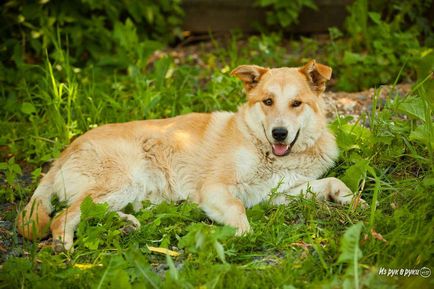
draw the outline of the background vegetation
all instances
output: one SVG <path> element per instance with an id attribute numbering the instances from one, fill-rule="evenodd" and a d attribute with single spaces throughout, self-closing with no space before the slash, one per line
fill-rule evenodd
<path id="1" fill-rule="evenodd" d="M 260 5 L 282 15 L 270 21 L 262 34 L 246 37 L 238 33 L 223 41 L 216 39 L 195 46 L 193 50 L 171 49 L 184 37 L 181 28 L 183 13 L 180 1 L 102 1 L 76 0 L 72 1 L 7 1 L 2 4 L 0 23 L 0 200 L 8 209 L 2 215 L 3 222 L 13 223 L 18 209 L 28 200 L 41 176 L 42 167 L 54 159 L 75 136 L 103 123 L 165 117 L 196 111 L 234 110 L 243 100 L 241 84 L 227 74 L 231 68 L 244 63 L 254 63 L 266 66 L 292 66 L 314 57 L 334 68 L 335 80 L 331 89 L 352 91 L 405 81 L 414 83 L 410 94 L 403 96 L 392 90 L 384 103 L 375 96 L 371 111 L 357 119 L 339 117 L 331 123 L 341 149 L 341 156 L 336 167 L 327 174 L 338 177 L 370 203 L 369 210 L 353 209 L 296 197 L 291 205 L 274 207 L 266 203 L 248 210 L 254 233 L 242 238 L 234 238 L 232 229 L 214 224 L 193 204 L 149 204 L 136 215 L 143 225 L 139 231 L 124 235 L 122 221 L 103 204 L 97 205 L 88 200 L 82 206 L 83 219 L 78 228 L 74 252 L 56 255 L 44 243 L 23 241 L 11 227 L 6 234 L 11 245 L 3 250 L 0 280 L 0 288 L 198 288 L 426 288 L 433 285 L 433 278 L 379 276 L 379 268 L 415 268 L 428 267 L 433 270 L 433 238 L 434 140 L 433 115 L 434 89 L 432 74 L 434 67 L 434 47 L 433 24 L 424 16 L 432 1 L 356 1 L 350 6 L 345 28 L 330 27 L 328 40 L 290 35 L 284 30 L 297 19 L 297 13 L 303 6 L 314 7 L 314 1 L 256 1 Z M 151 247 L 168 248 L 181 254 L 173 256 L 156 253 Z"/>

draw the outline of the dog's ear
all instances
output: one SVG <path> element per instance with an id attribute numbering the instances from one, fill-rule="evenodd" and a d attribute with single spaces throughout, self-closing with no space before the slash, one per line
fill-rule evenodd
<path id="1" fill-rule="evenodd" d="M 254 65 L 240 65 L 231 72 L 231 75 L 238 77 L 243 82 L 246 92 L 247 92 L 256 87 L 259 82 L 261 78 L 269 69 L 270 68 L 265 68 L 260 66 Z"/>
<path id="2" fill-rule="evenodd" d="M 298 70 L 305 75 L 313 91 L 318 95 L 319 95 L 325 90 L 326 86 L 326 81 L 331 79 L 332 72 L 332 68 L 328 66 L 318 63 L 317 64 L 315 60 L 312 60 Z"/>

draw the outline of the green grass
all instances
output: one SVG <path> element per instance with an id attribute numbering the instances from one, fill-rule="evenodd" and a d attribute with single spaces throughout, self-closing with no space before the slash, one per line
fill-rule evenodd
<path id="1" fill-rule="evenodd" d="M 246 210 L 254 232 L 244 237 L 234 237 L 233 229 L 212 223 L 198 207 L 190 203 L 147 205 L 136 216 L 142 225 L 141 230 L 125 235 L 121 229 L 125 224 L 102 204 L 96 205 L 87 200 L 82 207 L 83 218 L 76 232 L 75 252 L 55 255 L 50 248 L 38 248 L 38 242 L 21 241 L 14 230 L 12 239 L 13 245 L 21 254 L 17 257 L 10 256 L 0 269 L 0 288 L 401 288 L 427 288 L 434 283 L 434 278 L 379 276 L 379 268 L 420 268 L 425 266 L 433 269 L 434 143 L 432 91 L 426 90 L 427 79 L 421 80 L 407 96 L 403 97 L 390 93 L 383 109 L 376 109 L 375 100 L 372 111 L 354 123 L 349 117 L 341 117 L 329 124 L 336 134 L 341 153 L 340 159 L 328 175 L 340 177 L 355 192 L 361 195 L 372 206 L 365 210 L 319 202 L 309 198 L 295 198 L 288 206 L 275 206 L 265 203 Z M 21 208 L 31 195 L 40 177 L 42 165 L 54 159 L 72 139 L 95 126 L 110 122 L 167 117 L 194 111 L 233 110 L 243 101 L 241 84 L 229 75 L 230 69 L 241 63 L 255 63 L 267 66 L 299 65 L 295 56 L 287 54 L 274 37 L 256 36 L 248 40 L 243 50 L 238 48 L 236 38 L 224 46 L 215 41 L 212 51 L 200 51 L 203 65 L 190 55 L 178 62 L 167 54 L 147 65 L 151 53 L 131 49 L 128 60 L 122 67 L 110 65 L 110 61 L 77 67 L 70 63 L 67 50 L 59 48 L 40 65 L 23 64 L 17 70 L 17 81 L 13 89 L 2 87 L 0 103 L 2 159 L 0 164 L 1 176 L 5 178 L 0 190 L 0 202 L 14 202 Z M 150 251 L 147 246 L 168 248 L 181 254 L 171 257 Z M 30 173 L 32 180 L 30 186 L 20 179 L 21 172 Z M 152 51 L 159 45 L 150 42 L 139 47 Z M 3 215 L 6 220 L 14 221 L 17 212 L 10 212 Z M 379 232 L 385 240 L 374 236 Z M 369 122 L 369 127 L 360 125 Z"/>

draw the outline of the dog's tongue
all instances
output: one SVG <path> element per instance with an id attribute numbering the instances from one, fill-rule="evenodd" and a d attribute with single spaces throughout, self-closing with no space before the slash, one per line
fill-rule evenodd
<path id="1" fill-rule="evenodd" d="M 275 155 L 280 156 L 285 155 L 289 147 L 288 145 L 278 144 L 273 144 L 273 151 Z"/>

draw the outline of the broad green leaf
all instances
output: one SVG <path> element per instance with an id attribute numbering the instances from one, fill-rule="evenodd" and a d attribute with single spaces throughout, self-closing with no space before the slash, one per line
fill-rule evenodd
<path id="1" fill-rule="evenodd" d="M 119 269 L 113 273 L 113 277 L 110 280 L 110 286 L 109 288 L 117 289 L 121 288 L 124 289 L 128 289 L 132 288 L 130 282 L 128 273 L 125 270 Z"/>
<path id="2" fill-rule="evenodd" d="M 6 170 L 8 168 L 8 164 L 5 162 L 1 162 L 0 165 L 0 170 Z"/>
<path id="3" fill-rule="evenodd" d="M 108 205 L 106 204 L 95 204 L 90 196 L 87 196 L 83 201 L 80 206 L 81 211 L 82 215 L 82 219 L 91 218 L 100 218 L 104 217 L 108 210 Z"/>
<path id="4" fill-rule="evenodd" d="M 365 177 L 370 166 L 369 167 L 369 162 L 368 160 L 360 159 L 361 160 L 357 160 L 355 164 L 349 167 L 346 171 L 344 175 L 341 179 L 353 192 L 357 192 L 359 188 L 359 184 L 361 180 Z"/>
<path id="5" fill-rule="evenodd" d="M 351 264 L 357 263 L 362 256 L 362 252 L 359 247 L 359 243 L 361 230 L 364 225 L 360 222 L 353 225 L 346 230 L 341 240 L 340 253 L 338 260 L 338 263 L 342 263 Z"/>
<path id="6" fill-rule="evenodd" d="M 426 176 L 423 180 L 423 185 L 427 187 L 434 187 L 434 175 L 428 175 L 430 176 Z"/>
<path id="7" fill-rule="evenodd" d="M 86 247 L 91 250 L 97 250 L 99 246 L 100 242 L 100 239 L 99 241 L 98 236 L 94 236 L 88 235 L 90 236 L 86 237 L 83 238 L 85 247 Z"/>
<path id="8" fill-rule="evenodd" d="M 398 110 L 406 114 L 411 117 L 420 119 L 421 120 L 425 121 L 425 101 L 421 98 L 412 97 L 407 99 L 398 106 Z"/>
<path id="9" fill-rule="evenodd" d="M 347 64 L 355 64 L 359 62 L 363 62 L 365 56 L 361 55 L 362 54 L 354 53 L 349 51 L 345 51 L 343 61 Z"/>
<path id="10" fill-rule="evenodd" d="M 374 23 L 379 24 L 381 23 L 381 15 L 379 13 L 373 12 L 369 12 L 368 14 L 370 18 Z"/>
<path id="11" fill-rule="evenodd" d="M 214 249 L 216 250 L 217 254 L 217 255 L 222 262 L 225 263 L 226 263 L 224 249 L 223 245 L 220 242 L 216 241 L 214 243 Z"/>
<path id="12" fill-rule="evenodd" d="M 359 260 L 362 256 L 362 252 L 359 246 L 360 235 L 363 225 L 360 221 L 359 223 L 353 225 L 346 230 L 341 240 L 340 250 L 340 254 L 337 262 L 343 264 L 347 264 L 348 266 L 343 284 L 343 288 L 359 288 L 359 263 L 358 265 Z"/>
<path id="13" fill-rule="evenodd" d="M 344 152 L 350 151 L 355 149 L 359 150 L 363 148 L 366 149 L 370 148 L 375 142 L 375 140 L 372 135 L 372 132 L 367 128 L 357 124 L 353 124 L 347 123 L 353 119 L 349 117 L 346 117 L 341 119 L 334 121 L 330 126 L 336 134 L 336 140 L 341 151 Z"/>
<path id="14" fill-rule="evenodd" d="M 21 111 L 26 114 L 31 114 L 36 112 L 36 108 L 35 107 L 32 103 L 24 102 L 21 106 Z"/>
<path id="15" fill-rule="evenodd" d="M 170 255 L 167 254 L 166 257 L 166 262 L 169 267 L 169 271 L 170 275 L 173 280 L 179 280 L 179 273 Z"/>
<path id="16" fill-rule="evenodd" d="M 417 141 L 421 143 L 426 145 L 430 144 L 431 147 L 434 147 L 434 127 L 431 127 L 431 129 L 426 125 L 419 125 L 415 130 L 410 133 L 409 140 L 413 141 Z"/>

